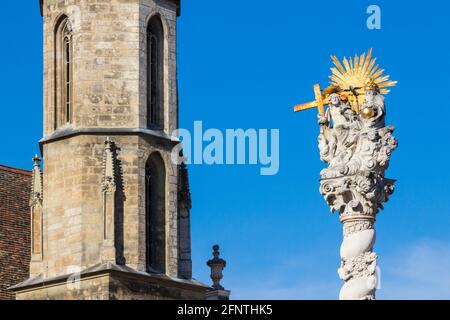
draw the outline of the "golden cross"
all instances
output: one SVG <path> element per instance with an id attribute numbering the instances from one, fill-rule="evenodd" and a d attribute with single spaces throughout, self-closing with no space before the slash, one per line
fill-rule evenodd
<path id="1" fill-rule="evenodd" d="M 325 113 L 325 107 L 328 103 L 328 99 L 323 95 L 319 84 L 315 84 L 317 85 L 314 85 L 315 98 L 316 100 L 312 102 L 307 103 L 298 105 L 294 107 L 294 111 L 297 112 L 305 111 L 305 110 L 317 108 L 319 113 L 319 114 L 324 115 Z"/>

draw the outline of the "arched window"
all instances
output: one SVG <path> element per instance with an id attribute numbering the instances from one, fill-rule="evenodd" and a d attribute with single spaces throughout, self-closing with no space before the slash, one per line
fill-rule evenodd
<path id="1" fill-rule="evenodd" d="M 165 273 L 166 242 L 165 225 L 166 199 L 166 172 L 163 160 L 157 152 L 151 155 L 146 164 L 146 170 L 145 179 L 146 187 L 145 191 L 146 215 L 146 263 L 148 272 Z"/>
<path id="2" fill-rule="evenodd" d="M 163 67 L 164 63 L 164 34 L 162 22 L 158 16 L 154 16 L 149 21 L 147 29 L 147 109 L 147 127 L 153 129 L 163 129 L 164 123 L 164 99 L 164 86 L 163 75 L 164 71 Z"/>
<path id="3" fill-rule="evenodd" d="M 54 123 L 55 129 L 68 123 L 72 123 L 73 117 L 73 50 L 72 29 L 72 25 L 68 17 L 64 16 L 60 18 L 55 30 L 55 68 L 55 112 Z"/>

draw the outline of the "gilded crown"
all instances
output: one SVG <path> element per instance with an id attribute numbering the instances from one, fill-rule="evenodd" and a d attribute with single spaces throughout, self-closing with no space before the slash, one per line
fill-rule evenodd
<path id="1" fill-rule="evenodd" d="M 374 80 L 372 77 L 368 77 L 366 81 L 365 86 L 364 85 L 365 90 L 374 90 L 378 92 L 380 92 L 380 89 L 378 85 Z"/>

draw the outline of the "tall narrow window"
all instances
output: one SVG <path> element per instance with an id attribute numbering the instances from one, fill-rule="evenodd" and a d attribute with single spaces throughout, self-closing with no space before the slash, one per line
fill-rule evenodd
<path id="1" fill-rule="evenodd" d="M 64 93 L 63 91 L 64 116 L 63 123 L 72 123 L 72 33 L 72 29 L 69 21 L 65 27 L 64 31 L 63 46 L 63 86 Z"/>
<path id="2" fill-rule="evenodd" d="M 73 113 L 73 55 L 72 26 L 70 20 L 65 16 L 63 16 L 57 25 L 55 31 L 55 54 L 55 65 L 54 69 L 55 73 L 55 96 L 54 125 L 55 129 L 68 123 L 72 123 Z"/>
<path id="3" fill-rule="evenodd" d="M 165 186 L 166 172 L 163 160 L 158 153 L 154 153 L 150 157 L 146 165 L 146 189 L 145 193 L 146 209 L 146 259 L 147 271 L 153 273 L 165 273 L 166 242 L 165 240 L 166 236 L 165 229 L 166 193 Z"/>
<path id="4" fill-rule="evenodd" d="M 147 30 L 147 124 L 148 128 L 157 129 L 163 129 L 164 119 L 164 115 L 163 98 L 164 94 L 163 69 L 164 61 L 163 57 L 164 51 L 164 37 L 163 27 L 160 19 L 158 16 L 154 16 L 149 22 Z"/>

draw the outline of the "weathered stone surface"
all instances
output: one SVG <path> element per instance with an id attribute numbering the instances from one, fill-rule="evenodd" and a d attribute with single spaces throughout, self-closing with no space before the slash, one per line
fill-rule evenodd
<path id="1" fill-rule="evenodd" d="M 357 114 L 353 112 L 348 102 L 342 100 L 338 94 L 330 94 L 328 117 L 324 115 L 319 115 L 319 123 L 321 130 L 319 138 L 319 147 L 322 160 L 330 166 L 321 172 L 320 190 L 332 212 L 338 212 L 344 229 L 344 238 L 341 248 L 341 266 L 338 271 L 340 277 L 345 283 L 340 294 L 341 300 L 374 299 L 378 280 L 376 272 L 377 264 L 377 256 L 373 251 L 376 235 L 374 227 L 376 216 L 390 196 L 394 191 L 394 180 L 384 178 L 388 167 L 391 154 L 397 147 L 397 141 L 393 135 L 394 127 L 385 126 L 385 118 L 386 112 L 384 100 L 377 87 L 373 85 L 366 87 L 365 94 L 366 98 L 365 103 L 361 106 L 361 110 L 370 110 L 370 116 L 365 117 L 364 112 Z"/>
<path id="2" fill-rule="evenodd" d="M 179 12 L 179 1 L 165 0 L 97 0 L 93 1 L 75 0 L 43 0 L 44 34 L 44 136 L 40 143 L 43 152 L 42 225 L 42 254 L 40 260 L 32 264 L 32 277 L 39 276 L 42 283 L 104 263 L 119 264 L 140 273 L 139 280 L 115 275 L 114 279 L 109 275 L 82 280 L 83 291 L 69 290 L 62 283 L 44 288 L 23 290 L 25 283 L 15 288 L 19 299 L 43 298 L 63 299 L 180 298 L 199 298 L 200 289 L 194 286 L 181 287 L 178 296 L 174 284 L 163 282 L 152 287 L 144 284 L 154 278 L 145 273 L 148 268 L 146 258 L 146 162 L 153 153 L 160 153 L 165 169 L 165 210 L 164 214 L 165 244 L 164 277 L 171 279 L 191 279 L 190 236 L 188 219 L 190 206 L 179 200 L 180 191 L 178 165 L 171 162 L 171 152 L 176 141 L 170 134 L 178 127 L 178 114 L 176 60 L 176 19 Z M 162 129 L 157 131 L 147 129 L 147 78 L 146 73 L 147 23 L 154 14 L 160 16 L 164 30 L 163 76 L 164 86 L 163 99 L 164 121 Z M 61 93 L 65 89 L 55 75 L 61 60 L 56 46 L 55 31 L 62 16 L 69 21 L 72 43 L 72 89 L 71 104 L 73 117 L 69 123 L 61 125 L 55 118 L 62 102 Z M 166 283 L 170 292 L 164 293 Z M 180 213 L 183 217 L 180 231 Z"/>
<path id="3" fill-rule="evenodd" d="M 206 295 L 207 287 L 193 280 L 181 280 L 162 275 L 151 275 L 136 271 L 130 268 L 117 266 L 112 264 L 105 264 L 92 267 L 80 273 L 73 274 L 47 279 L 36 278 L 15 288 L 18 300 L 204 300 Z"/>

